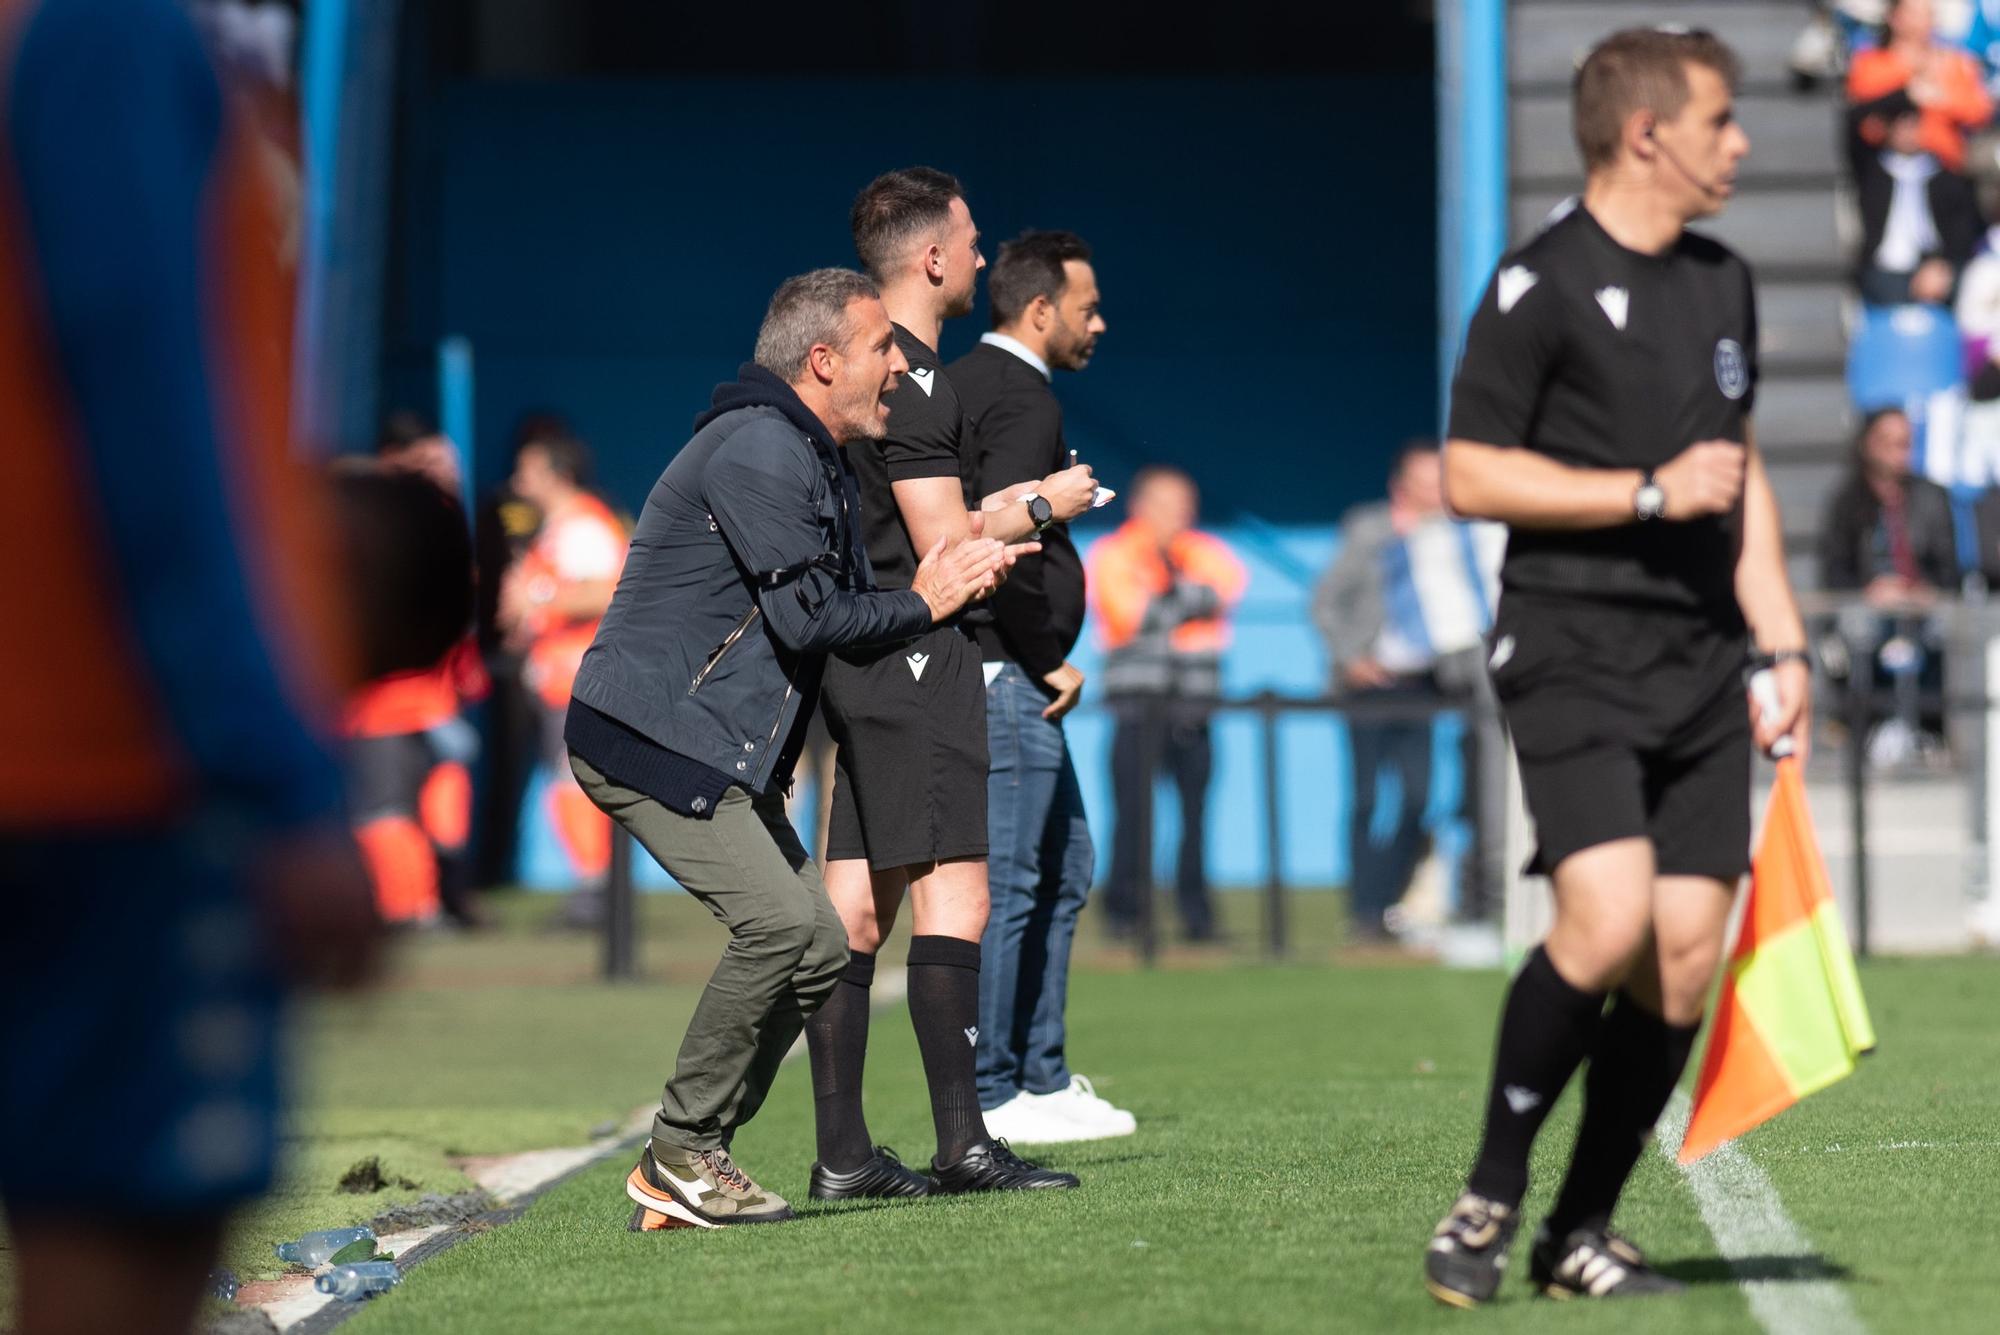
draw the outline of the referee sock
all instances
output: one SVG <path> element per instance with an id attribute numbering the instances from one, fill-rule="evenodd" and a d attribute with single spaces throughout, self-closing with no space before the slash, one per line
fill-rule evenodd
<path id="1" fill-rule="evenodd" d="M 980 943 L 939 935 L 913 936 L 908 955 L 909 1009 L 926 1073 L 938 1143 L 936 1163 L 951 1164 L 987 1136 L 977 1096 L 976 1071 Z"/>
<path id="2" fill-rule="evenodd" d="M 1512 984 L 1502 1014 L 1489 1098 L 1484 1138 L 1467 1184 L 1470 1191 L 1515 1208 L 1527 1194 L 1529 1154 L 1536 1136 L 1565 1085 L 1591 1049 L 1603 1016 L 1605 993 L 1581 991 L 1562 978 L 1540 946 L 1530 956 Z"/>
<path id="3" fill-rule="evenodd" d="M 1606 1017 L 1585 1080 L 1585 1109 L 1569 1171 L 1549 1218 L 1550 1230 L 1559 1238 L 1580 1227 L 1607 1228 L 1617 1200 L 1688 1061 L 1700 1025 L 1674 1026 L 1643 1008 L 1621 990 Z"/>
<path id="4" fill-rule="evenodd" d="M 870 1015 L 870 993 L 876 965 L 876 954 L 854 951 L 831 993 L 805 1025 L 813 1085 L 818 1160 L 832 1171 L 849 1172 L 863 1165 L 874 1153 L 862 1106 L 862 1088 Z"/>

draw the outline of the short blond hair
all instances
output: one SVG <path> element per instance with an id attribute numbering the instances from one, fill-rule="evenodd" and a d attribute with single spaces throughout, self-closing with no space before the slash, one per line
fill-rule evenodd
<path id="1" fill-rule="evenodd" d="M 1648 110 L 1663 121 L 1679 116 L 1690 96 L 1686 67 L 1692 63 L 1714 70 L 1734 92 L 1740 76 L 1740 62 L 1729 46 L 1711 33 L 1698 30 L 1645 27 L 1617 31 L 1593 48 L 1577 69 L 1572 88 L 1573 132 L 1587 172 L 1615 162 L 1626 121 L 1634 111 Z"/>

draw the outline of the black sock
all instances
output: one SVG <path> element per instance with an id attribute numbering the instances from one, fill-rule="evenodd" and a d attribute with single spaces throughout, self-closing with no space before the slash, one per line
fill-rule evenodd
<path id="1" fill-rule="evenodd" d="M 1560 976 L 1540 946 L 1530 956 L 1512 984 L 1502 1014 L 1482 1145 L 1468 1180 L 1468 1190 L 1511 1207 L 1518 1206 L 1527 1191 L 1529 1158 L 1535 1136 L 1570 1078 L 1591 1048 L 1602 1018 L 1605 994 L 1578 990 Z"/>
<path id="2" fill-rule="evenodd" d="M 862 1108 L 862 1088 L 870 1013 L 870 991 L 877 961 L 874 954 L 855 951 L 833 990 L 805 1025 L 814 1094 L 818 1160 L 830 1169 L 844 1172 L 859 1168 L 874 1152 Z"/>
<path id="3" fill-rule="evenodd" d="M 1585 1081 L 1585 1109 L 1569 1171 L 1548 1222 L 1557 1238 L 1581 1227 L 1606 1228 L 1617 1200 L 1689 1059 L 1700 1025 L 1675 1026 L 1645 1010 L 1621 990 L 1602 1025 Z"/>
<path id="4" fill-rule="evenodd" d="M 976 1089 L 976 1055 L 980 953 L 980 944 L 942 935 L 913 936 L 908 955 L 908 996 L 910 1012 L 927 1077 L 938 1143 L 937 1163 L 952 1163 L 986 1136 Z"/>

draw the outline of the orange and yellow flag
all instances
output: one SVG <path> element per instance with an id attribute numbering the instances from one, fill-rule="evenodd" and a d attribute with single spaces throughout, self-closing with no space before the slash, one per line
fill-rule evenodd
<path id="1" fill-rule="evenodd" d="M 1853 1071 L 1857 1055 L 1874 1048 L 1875 1040 L 1850 949 L 1815 836 L 1797 758 L 1780 759 L 1738 938 L 1724 979 L 1679 1161 L 1686 1165 Z"/>

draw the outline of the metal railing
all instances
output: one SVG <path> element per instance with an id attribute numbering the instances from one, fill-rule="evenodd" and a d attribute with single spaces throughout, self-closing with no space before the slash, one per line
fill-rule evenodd
<path id="1" fill-rule="evenodd" d="M 1945 690 L 1838 685 L 1820 669 L 1814 673 L 1816 717 L 1839 720 L 1844 730 L 1839 761 L 1852 854 L 1849 876 L 1855 911 L 1854 945 L 1859 956 L 1870 953 L 1875 888 L 1869 846 L 1871 769 L 1867 748 L 1874 724 L 1883 717 L 1913 707 L 1951 722 L 1955 770 L 1964 777 L 1975 846 L 1989 848 L 1994 820 L 1987 809 L 2000 794 L 2000 725 L 2000 602 L 1948 601 L 1922 611 L 1943 645 Z M 1283 718 L 1312 715 L 1385 722 L 1460 717 L 1465 725 L 1465 797 L 1460 810 L 1473 835 L 1461 883 L 1474 920 L 1497 918 L 1511 878 L 1506 841 L 1508 783 L 1512 757 L 1489 685 L 1469 697 L 1429 699 L 1361 693 L 1300 698 L 1270 692 L 1218 702 L 1213 717 L 1248 716 L 1257 719 L 1264 868 L 1258 938 L 1262 955 L 1281 960 L 1290 950 L 1288 886 L 1284 873 L 1285 825 L 1279 734 Z M 636 898 L 632 872 L 632 840 L 621 834 L 613 840 L 604 937 L 604 977 L 629 980 L 637 973 Z M 1159 885 L 1153 873 L 1153 803 L 1142 804 L 1134 843 L 1146 853 L 1146 876 L 1137 907 L 1136 942 L 1139 955 L 1149 966 L 1160 956 Z M 1852 623 L 1860 603 L 1820 597 L 1810 600 L 1808 620 L 1817 646 L 1838 635 L 1843 615 Z"/>

